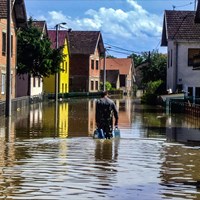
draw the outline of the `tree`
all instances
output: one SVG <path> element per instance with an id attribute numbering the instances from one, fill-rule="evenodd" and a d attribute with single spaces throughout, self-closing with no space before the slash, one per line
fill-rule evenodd
<path id="1" fill-rule="evenodd" d="M 128 58 L 132 58 L 133 59 L 135 68 L 137 68 L 137 66 L 138 66 L 145 61 L 145 59 L 142 55 L 138 55 L 134 53 L 129 56 L 128 57 Z"/>
<path id="2" fill-rule="evenodd" d="M 142 68 L 142 76 L 143 74 L 142 80 L 143 84 L 145 84 L 146 86 L 147 83 L 152 81 L 163 80 L 164 84 L 166 81 L 166 75 L 167 61 L 167 57 L 165 54 L 159 53 L 157 52 L 159 51 L 153 51 L 150 53 L 149 51 L 149 53 L 147 52 L 143 53 L 143 56 L 148 63 L 145 67 Z"/>
<path id="3" fill-rule="evenodd" d="M 60 64 L 63 60 L 64 55 L 62 53 L 63 46 L 58 49 L 52 49 L 51 46 L 51 41 L 46 37 L 42 37 L 42 33 L 41 32 L 38 28 L 34 26 L 31 17 L 28 22 L 28 26 L 23 28 L 19 29 L 17 33 L 18 40 L 17 53 L 17 73 L 20 74 L 29 74 L 33 76 L 41 76 L 46 77 L 52 75 L 50 74 L 54 74 L 60 70 Z"/>

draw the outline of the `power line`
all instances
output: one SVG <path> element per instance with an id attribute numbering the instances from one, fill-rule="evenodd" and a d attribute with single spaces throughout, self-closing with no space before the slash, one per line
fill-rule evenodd
<path id="1" fill-rule="evenodd" d="M 119 47 L 108 43 L 106 43 L 104 44 L 111 46 L 109 47 L 113 47 L 121 50 L 124 51 L 132 53 L 141 54 L 141 52 L 139 52 L 132 50 Z"/>

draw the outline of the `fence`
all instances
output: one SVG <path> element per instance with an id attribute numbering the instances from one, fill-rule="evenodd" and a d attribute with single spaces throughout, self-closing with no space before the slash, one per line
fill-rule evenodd
<path id="1" fill-rule="evenodd" d="M 171 113 L 183 113 L 191 115 L 196 117 L 200 117 L 200 104 L 190 103 L 189 99 L 188 101 L 184 100 L 179 100 L 175 99 L 177 100 L 170 100 L 169 105 Z"/>

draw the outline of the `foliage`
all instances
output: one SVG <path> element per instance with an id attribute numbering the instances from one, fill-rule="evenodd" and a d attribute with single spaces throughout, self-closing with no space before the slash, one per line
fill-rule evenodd
<path id="1" fill-rule="evenodd" d="M 165 84 L 166 80 L 166 76 L 167 60 L 167 56 L 164 54 L 160 53 L 159 54 L 157 50 L 153 50 L 152 52 L 142 52 L 141 55 L 131 54 L 129 57 L 133 58 L 135 67 L 137 68 L 139 65 L 143 64 L 143 67 L 141 68 L 142 76 L 142 83 L 145 88 L 149 82 L 154 81 L 156 81 L 160 79 L 164 81 Z"/>
<path id="2" fill-rule="evenodd" d="M 46 37 L 42 37 L 42 33 L 41 32 L 38 28 L 33 25 L 33 22 L 31 18 L 30 18 L 28 22 L 28 26 L 23 28 L 19 29 L 17 33 L 18 40 L 17 51 L 18 52 L 17 56 L 17 73 L 20 74 L 29 74 L 33 76 L 42 76 L 46 77 L 52 75 L 50 74 L 54 74 L 60 70 L 60 63 L 63 61 L 64 55 L 62 55 L 62 51 L 63 47 L 62 47 L 58 49 L 52 49 L 51 46 L 51 41 Z"/>
<path id="3" fill-rule="evenodd" d="M 145 62 L 146 59 L 142 56 L 140 55 L 138 55 L 134 53 L 129 56 L 128 57 L 128 58 L 132 58 L 134 62 L 134 66 L 136 69 L 138 65 L 139 66 L 141 63 Z"/>
<path id="4" fill-rule="evenodd" d="M 105 87 L 107 91 L 112 90 L 112 86 L 110 82 L 106 81 L 105 86 Z"/>
<path id="5" fill-rule="evenodd" d="M 147 85 L 146 91 L 142 98 L 142 103 L 150 104 L 153 105 L 157 104 L 157 97 L 160 86 L 161 88 L 163 84 L 163 81 L 162 80 L 158 80 L 156 81 L 150 81 Z"/>
<path id="6" fill-rule="evenodd" d="M 146 93 L 153 94 L 158 94 L 156 92 L 159 87 L 163 82 L 162 80 L 157 80 L 159 81 L 151 81 L 147 84 Z"/>
<path id="7" fill-rule="evenodd" d="M 163 80 L 165 83 L 166 81 L 166 76 L 167 60 L 167 56 L 164 54 L 158 53 L 158 51 L 153 51 L 149 54 L 145 53 L 143 56 L 145 57 L 148 63 L 148 65 L 144 65 L 146 66 L 142 68 L 142 72 L 143 78 L 142 76 L 142 81 L 144 85 L 147 85 L 147 83 L 152 81 Z"/>
<path id="8" fill-rule="evenodd" d="M 111 83 L 107 81 L 106 80 L 105 86 L 105 90 L 107 90 L 108 91 L 113 89 Z M 103 89 L 103 84 L 104 83 L 100 82 L 100 87 L 102 91 Z"/>

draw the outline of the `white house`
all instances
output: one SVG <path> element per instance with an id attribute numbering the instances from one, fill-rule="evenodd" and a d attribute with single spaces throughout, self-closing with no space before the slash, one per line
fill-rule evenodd
<path id="1" fill-rule="evenodd" d="M 182 91 L 185 92 L 186 96 L 191 96 L 194 98 L 200 97 L 200 70 L 194 70 L 193 65 L 193 57 L 196 55 L 200 55 L 200 24 L 195 23 L 194 18 L 195 20 L 195 11 L 186 11 L 166 10 L 164 13 L 163 27 L 162 36 L 162 41 L 161 45 L 167 47 L 168 56 L 167 75 L 167 89 L 172 91 L 173 93 Z"/>

